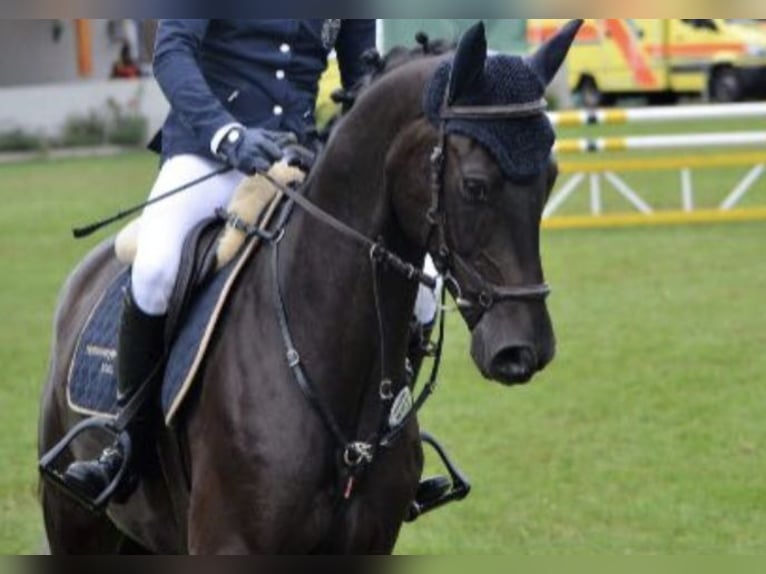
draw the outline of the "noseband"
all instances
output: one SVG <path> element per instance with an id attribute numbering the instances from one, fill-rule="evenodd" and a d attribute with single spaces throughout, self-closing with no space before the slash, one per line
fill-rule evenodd
<path id="1" fill-rule="evenodd" d="M 514 286 L 497 286 L 484 279 L 478 271 L 449 246 L 447 239 L 447 215 L 444 204 L 447 138 L 446 122 L 450 120 L 491 121 L 527 118 L 543 115 L 547 107 L 546 101 L 542 99 L 532 102 L 499 106 L 444 106 L 440 114 L 440 142 L 434 149 L 430 158 L 432 198 L 431 207 L 427 216 L 430 227 L 428 245 L 433 246 L 431 250 L 436 268 L 445 278 L 445 282 L 471 328 L 475 327 L 487 312 L 500 303 L 510 301 L 545 301 L 551 292 L 550 286 L 544 283 Z M 463 276 L 462 281 L 457 276 Z"/>

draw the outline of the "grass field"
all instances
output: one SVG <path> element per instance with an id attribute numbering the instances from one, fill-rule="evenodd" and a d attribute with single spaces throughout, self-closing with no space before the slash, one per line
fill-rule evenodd
<path id="1" fill-rule="evenodd" d="M 559 341 L 559 358 L 534 385 L 508 390 L 482 381 L 468 358 L 468 335 L 459 322 L 452 318 L 442 386 L 423 418 L 426 427 L 439 436 L 474 482 L 472 498 L 405 528 L 398 550 L 402 553 L 622 554 L 715 553 L 759 553 L 766 552 L 766 348 L 766 256 L 766 224 L 748 224 L 619 230 L 547 232 L 544 237 L 544 256 L 549 279 L 556 289 L 550 305 Z M 41 526 L 36 494 L 35 438 L 39 391 L 45 372 L 53 307 L 60 283 L 90 244 L 71 241 L 68 229 L 143 198 L 152 178 L 154 159 L 143 153 L 109 159 L 0 166 L 0 365 L 0 554 L 27 553 L 40 549 Z"/>

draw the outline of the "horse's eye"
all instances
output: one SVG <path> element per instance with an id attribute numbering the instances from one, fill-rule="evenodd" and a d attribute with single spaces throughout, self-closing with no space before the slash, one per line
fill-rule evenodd
<path id="1" fill-rule="evenodd" d="M 487 182 L 481 179 L 471 178 L 467 178 L 463 180 L 462 187 L 463 192 L 467 199 L 472 202 L 487 202 L 489 198 L 489 187 Z"/>

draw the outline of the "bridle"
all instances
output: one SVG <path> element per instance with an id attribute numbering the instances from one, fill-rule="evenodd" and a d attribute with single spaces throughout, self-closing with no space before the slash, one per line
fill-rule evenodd
<path id="1" fill-rule="evenodd" d="M 447 121 L 454 120 L 490 121 L 527 118 L 543 115 L 547 107 L 546 101 L 542 99 L 527 103 L 498 106 L 450 106 L 445 104 L 440 114 L 440 142 L 434 149 L 430 158 L 432 199 L 427 218 L 430 226 L 428 242 L 437 270 L 445 278 L 445 282 L 471 329 L 479 323 L 485 314 L 498 304 L 509 301 L 544 301 L 551 293 L 550 285 L 544 283 L 514 286 L 498 286 L 486 280 L 458 253 L 450 248 L 447 237 L 447 213 L 444 207 L 446 156 L 448 140 Z"/>
<path id="2" fill-rule="evenodd" d="M 373 240 L 325 211 L 305 197 L 298 189 L 280 183 L 266 173 L 261 174 L 288 199 L 281 211 L 273 230 L 266 231 L 257 226 L 247 229 L 249 234 L 258 236 L 272 246 L 272 268 L 275 296 L 275 307 L 284 345 L 287 364 L 303 394 L 318 414 L 337 445 L 341 493 L 339 508 L 352 497 L 361 474 L 374 462 L 380 450 L 390 448 L 437 387 L 445 332 L 444 293 L 442 293 L 442 310 L 439 318 L 437 339 L 433 347 L 433 366 L 429 377 L 416 399 L 407 383 L 398 385 L 394 380 L 395 369 L 389 363 L 385 341 L 385 330 L 379 281 L 382 271 L 392 271 L 411 281 L 435 289 L 436 280 L 411 263 L 404 260 L 385 246 L 382 239 Z M 380 343 L 381 381 L 376 391 L 381 405 L 379 422 L 373 435 L 365 439 L 349 439 L 306 371 L 301 355 L 294 343 L 279 273 L 279 247 L 292 211 L 296 205 L 312 217 L 365 248 L 370 262 Z M 503 301 L 544 301 L 550 292 L 549 285 L 543 284 L 503 287 L 488 282 L 462 257 L 449 246 L 445 205 L 445 168 L 448 137 L 445 122 L 456 118 L 480 121 L 529 117 L 543 114 L 547 104 L 542 101 L 506 106 L 445 108 L 441 118 L 440 143 L 435 147 L 431 156 L 431 206 L 427 215 L 429 224 L 428 245 L 437 268 L 461 310 L 477 323 L 487 311 Z"/>

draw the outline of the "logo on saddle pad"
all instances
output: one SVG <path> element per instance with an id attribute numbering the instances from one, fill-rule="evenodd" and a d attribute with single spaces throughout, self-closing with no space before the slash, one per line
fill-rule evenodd
<path id="1" fill-rule="evenodd" d="M 87 345 L 85 351 L 86 357 L 97 359 L 102 359 L 103 361 L 100 368 L 100 373 L 108 375 L 114 375 L 115 370 L 114 365 L 117 355 L 116 349 L 97 346 L 98 345 Z"/>

